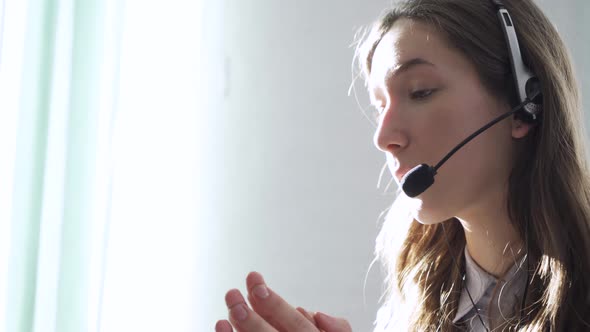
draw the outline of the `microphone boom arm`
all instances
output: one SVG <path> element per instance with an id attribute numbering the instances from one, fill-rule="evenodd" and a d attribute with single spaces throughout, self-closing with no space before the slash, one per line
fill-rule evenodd
<path id="1" fill-rule="evenodd" d="M 530 102 L 528 99 L 506 113 L 501 115 L 475 132 L 465 139 L 447 154 L 434 168 L 435 173 L 456 151 L 457 151 L 466 144 L 481 133 L 500 121 L 513 114 L 520 110 L 523 106 Z"/>

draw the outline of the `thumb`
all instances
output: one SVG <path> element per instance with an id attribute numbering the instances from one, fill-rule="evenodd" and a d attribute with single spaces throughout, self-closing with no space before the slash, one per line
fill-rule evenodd
<path id="1" fill-rule="evenodd" d="M 318 327 L 322 330 L 326 332 L 352 332 L 352 328 L 346 319 L 333 317 L 323 313 L 317 312 L 314 317 L 316 321 Z"/>

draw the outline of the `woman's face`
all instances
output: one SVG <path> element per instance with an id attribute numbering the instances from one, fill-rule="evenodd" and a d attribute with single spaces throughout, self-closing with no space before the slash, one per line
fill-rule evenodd
<path id="1" fill-rule="evenodd" d="M 471 134 L 502 113 L 509 110 L 508 106 L 495 98 L 482 86 L 473 64 L 458 51 L 448 46 L 443 38 L 427 24 L 400 18 L 380 42 L 374 53 L 369 81 L 369 90 L 372 102 L 380 111 L 379 124 L 374 137 L 375 146 L 386 153 L 389 168 L 398 183 L 408 170 L 421 163 L 435 165 L 453 148 Z M 414 218 L 425 224 L 440 222 L 452 217 L 469 218 L 496 203 L 505 191 L 512 164 L 514 138 L 526 134 L 512 119 L 506 119 L 482 133 L 454 154 L 438 171 L 433 185 L 422 194 L 413 199 L 417 206 Z"/>

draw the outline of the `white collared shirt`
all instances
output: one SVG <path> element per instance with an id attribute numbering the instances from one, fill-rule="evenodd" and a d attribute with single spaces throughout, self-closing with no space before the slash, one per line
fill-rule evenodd
<path id="1" fill-rule="evenodd" d="M 514 263 L 514 266 L 505 274 L 504 278 L 499 279 L 491 275 L 481 268 L 472 258 L 468 252 L 466 247 L 464 251 L 466 264 L 466 278 L 465 283 L 470 293 L 482 319 L 488 329 L 492 331 L 494 327 L 497 327 L 517 314 L 513 309 L 519 307 L 525 286 L 526 280 L 525 265 L 523 267 L 524 259 Z M 464 287 L 460 297 L 457 314 L 453 320 L 454 323 L 461 322 L 465 322 L 469 330 L 475 332 L 486 331 L 477 315 L 467 292 Z"/>

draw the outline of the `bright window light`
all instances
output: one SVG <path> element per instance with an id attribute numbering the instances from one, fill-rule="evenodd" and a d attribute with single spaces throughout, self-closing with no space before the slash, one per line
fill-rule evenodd
<path id="1" fill-rule="evenodd" d="M 195 299 L 196 249 L 196 180 L 198 79 L 200 21 L 200 1 L 187 1 L 177 0 L 164 3 L 160 1 L 127 1 L 125 8 L 119 93 L 113 141 L 114 164 L 112 201 L 100 332 L 131 331 L 193 331 L 195 316 L 193 310 Z"/>

